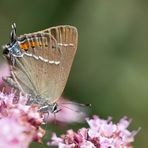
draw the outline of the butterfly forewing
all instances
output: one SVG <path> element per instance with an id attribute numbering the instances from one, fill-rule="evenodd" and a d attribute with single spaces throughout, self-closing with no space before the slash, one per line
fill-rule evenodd
<path id="1" fill-rule="evenodd" d="M 57 26 L 59 27 L 54 27 L 35 33 L 22 36 L 19 38 L 26 38 L 26 43 L 27 41 L 28 48 L 23 57 L 17 58 L 16 57 L 16 62 L 15 66 L 11 66 L 11 71 L 13 79 L 18 84 L 20 89 L 26 93 L 30 93 L 33 97 L 39 97 L 45 101 L 48 101 L 48 103 L 52 103 L 59 99 L 62 93 L 66 83 L 70 70 L 73 60 L 77 47 L 77 32 L 76 28 L 69 26 Z"/>
<path id="2" fill-rule="evenodd" d="M 52 74 L 55 73 L 56 73 L 57 65 L 53 63 L 51 65 L 49 62 L 54 60 L 59 61 L 59 56 L 60 56 L 55 49 L 52 49 L 52 46 L 53 42 L 50 38 L 52 36 L 49 36 L 49 42 L 49 46 L 45 46 L 44 42 L 42 46 L 37 46 L 33 49 L 30 45 L 26 54 L 23 55 L 25 56 L 16 59 L 16 63 L 15 66 L 12 66 L 12 70 L 13 76 L 14 78 L 22 88 L 24 92 L 29 93 L 34 97 L 36 97 L 36 96 L 45 98 L 46 97 L 43 93 L 43 91 L 46 92 L 50 84 L 54 83 L 55 75 Z M 54 91 L 55 90 L 50 89 L 50 95 L 53 95 Z M 49 60 L 46 62 L 44 61 L 45 59 L 45 58 Z M 42 57 L 44 60 L 42 60 L 38 57 Z M 42 41 L 45 42 L 43 37 Z M 53 73 L 49 73 L 52 71 L 53 71 Z M 32 56 L 29 55 L 32 54 Z"/>

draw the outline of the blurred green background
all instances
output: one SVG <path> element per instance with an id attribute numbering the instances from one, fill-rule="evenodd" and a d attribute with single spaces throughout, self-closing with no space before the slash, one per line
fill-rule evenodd
<path id="1" fill-rule="evenodd" d="M 9 38 L 9 34 L 11 29 L 11 23 L 16 22 L 17 26 L 17 33 L 21 34 L 38 31 L 55 25 L 68 24 L 76 26 L 78 28 L 79 36 L 78 49 L 67 85 L 64 92 L 66 97 L 67 96 L 75 101 L 83 103 L 92 103 L 91 115 L 96 114 L 103 118 L 107 118 L 110 114 L 115 122 L 125 115 L 132 119 L 132 123 L 129 129 L 137 129 L 138 127 L 142 127 L 142 129 L 136 137 L 134 144 L 135 148 L 141 147 L 142 148 L 147 147 L 148 143 L 148 83 L 148 5 L 148 1 L 144 0 L 112 0 L 108 1 L 104 0 L 44 0 L 27 0 L 23 1 L 19 0 L 0 0 L 0 45 L 7 43 Z M 46 146 L 33 144 L 31 147 L 44 147 Z"/>

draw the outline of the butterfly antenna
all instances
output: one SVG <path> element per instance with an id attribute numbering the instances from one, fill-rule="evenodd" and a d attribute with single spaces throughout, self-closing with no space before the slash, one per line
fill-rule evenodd
<path id="1" fill-rule="evenodd" d="M 13 23 L 11 26 L 11 28 L 15 30 L 16 33 L 16 23 Z"/>
<path id="2" fill-rule="evenodd" d="M 78 110 L 75 110 L 66 106 L 60 105 L 63 107 L 75 112 L 80 113 L 82 113 Z"/>
<path id="3" fill-rule="evenodd" d="M 83 104 L 74 102 L 70 102 L 64 103 L 64 102 L 60 104 L 70 104 L 79 106 L 84 107 L 91 107 L 91 104 Z"/>

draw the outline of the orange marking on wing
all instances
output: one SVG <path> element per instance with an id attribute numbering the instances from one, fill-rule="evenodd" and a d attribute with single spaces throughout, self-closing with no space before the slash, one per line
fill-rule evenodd
<path id="1" fill-rule="evenodd" d="M 30 43 L 32 47 L 38 46 L 42 45 L 38 42 L 36 42 L 30 41 Z"/>
<path id="2" fill-rule="evenodd" d="M 28 51 L 29 47 L 29 43 L 27 42 L 23 43 L 21 43 L 20 46 L 20 48 L 26 50 L 24 51 Z M 40 46 L 42 46 L 42 43 L 38 42 L 36 42 L 30 41 L 30 43 L 31 47 Z"/>
<path id="3" fill-rule="evenodd" d="M 29 45 L 26 41 L 25 43 L 21 43 L 20 46 L 20 48 L 25 50 L 26 52 L 29 48 Z"/>
<path id="4" fill-rule="evenodd" d="M 37 42 L 30 41 L 31 46 L 34 47 L 35 47 L 36 43 Z"/>

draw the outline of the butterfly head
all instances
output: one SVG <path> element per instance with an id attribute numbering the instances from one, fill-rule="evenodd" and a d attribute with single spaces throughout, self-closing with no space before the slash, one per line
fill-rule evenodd
<path id="1" fill-rule="evenodd" d="M 58 105 L 57 103 L 51 104 L 51 105 L 47 103 L 45 104 L 41 106 L 40 105 L 39 111 L 45 113 L 51 112 L 52 113 L 56 113 L 60 111 L 61 110 Z"/>
<path id="2" fill-rule="evenodd" d="M 39 105 L 39 107 L 38 111 L 44 113 L 50 113 L 48 112 L 52 113 L 56 113 L 60 111 L 62 109 L 60 109 L 58 104 L 55 102 L 50 104 L 46 101 L 44 102 L 39 96 L 35 98 L 33 98 L 32 99 L 31 94 L 26 105 L 37 104 Z"/>
<path id="3" fill-rule="evenodd" d="M 3 48 L 3 54 L 15 57 L 20 57 L 22 55 L 19 44 L 16 33 L 16 24 L 14 24 L 16 23 L 12 24 L 12 30 L 10 34 L 10 42 L 4 45 Z"/>

